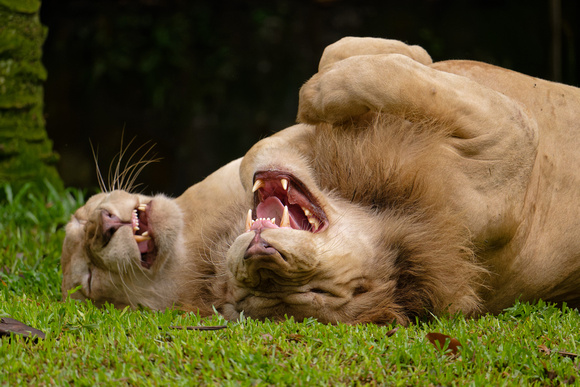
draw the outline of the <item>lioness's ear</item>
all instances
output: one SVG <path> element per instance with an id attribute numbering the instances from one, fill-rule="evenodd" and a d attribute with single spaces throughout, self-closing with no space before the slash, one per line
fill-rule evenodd
<path id="1" fill-rule="evenodd" d="M 346 37 L 326 47 L 319 62 L 319 71 L 327 70 L 331 65 L 339 61 L 353 56 L 364 55 L 399 54 L 405 55 L 422 64 L 427 65 L 431 64 L 432 60 L 429 54 L 421 47 L 416 45 L 410 46 L 400 41 L 396 40 L 385 39 L 364 37 L 365 38 L 353 37 Z"/>

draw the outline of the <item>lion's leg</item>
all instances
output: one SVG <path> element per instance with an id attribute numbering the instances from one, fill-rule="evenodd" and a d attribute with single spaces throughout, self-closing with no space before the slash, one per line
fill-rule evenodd
<path id="1" fill-rule="evenodd" d="M 400 116 L 413 121 L 436 120 L 452 131 L 451 135 L 464 139 L 473 138 L 497 130 L 505 132 L 517 126 L 516 132 L 524 132 L 531 137 L 535 136 L 535 123 L 520 104 L 500 93 L 479 84 L 465 77 L 433 69 L 401 54 L 389 54 L 385 55 L 361 55 L 347 58 L 337 62 L 331 67 L 313 76 L 300 90 L 298 121 L 311 124 L 325 122 L 333 124 L 347 121 L 371 111 L 387 113 Z"/>
<path id="2" fill-rule="evenodd" d="M 300 91 L 298 120 L 310 124 L 325 122 L 333 124 L 349 122 L 370 111 L 388 113 L 414 122 L 427 123 L 435 130 L 445 131 L 432 173 L 445 181 L 450 204 L 466 215 L 466 225 L 474 234 L 475 240 L 487 244 L 501 244 L 500 237 L 509 240 L 521 219 L 521 210 L 535 157 L 538 142 L 537 125 L 522 105 L 502 94 L 462 76 L 435 70 L 401 54 L 355 56 L 337 62 L 328 69 L 312 77 Z"/>
<path id="3" fill-rule="evenodd" d="M 378 55 L 391 54 L 395 53 L 407 56 L 416 61 L 425 65 L 431 64 L 432 60 L 426 50 L 419 46 L 415 45 L 411 46 L 397 40 L 363 37 L 365 38 L 355 37 L 346 37 L 326 47 L 320 60 L 319 65 L 319 72 L 337 62 L 353 56 L 366 55 Z"/>

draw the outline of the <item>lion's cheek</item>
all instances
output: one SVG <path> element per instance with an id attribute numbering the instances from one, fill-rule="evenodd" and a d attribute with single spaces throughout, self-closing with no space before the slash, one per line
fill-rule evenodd
<path id="1" fill-rule="evenodd" d="M 124 272 L 127 265 L 135 264 L 140 261 L 141 255 L 138 247 L 135 241 L 130 227 L 121 227 L 115 234 L 111 240 L 101 251 L 96 254 L 105 268 L 113 273 L 120 273 Z"/>

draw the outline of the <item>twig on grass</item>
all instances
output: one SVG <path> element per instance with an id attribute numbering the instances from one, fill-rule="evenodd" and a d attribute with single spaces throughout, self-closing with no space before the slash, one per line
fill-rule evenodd
<path id="1" fill-rule="evenodd" d="M 180 330 L 193 330 L 208 331 L 219 330 L 227 328 L 227 325 L 221 325 L 217 326 L 170 326 L 166 327 L 169 329 Z M 165 328 L 160 326 L 158 327 L 160 330 Z"/>

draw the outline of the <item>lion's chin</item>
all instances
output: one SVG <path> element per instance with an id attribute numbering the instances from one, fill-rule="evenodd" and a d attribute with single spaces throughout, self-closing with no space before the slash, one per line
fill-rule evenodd
<path id="1" fill-rule="evenodd" d="M 308 290 L 277 292 L 270 292 L 245 289 L 238 288 L 236 294 L 240 298 L 236 301 L 231 303 L 237 314 L 243 312 L 244 315 L 260 320 L 270 319 L 271 320 L 282 320 L 291 316 L 297 321 L 301 321 L 307 318 L 314 318 L 323 323 L 335 323 L 345 320 L 345 313 L 349 308 L 350 298 L 326 292 L 319 288 L 312 288 Z"/>

